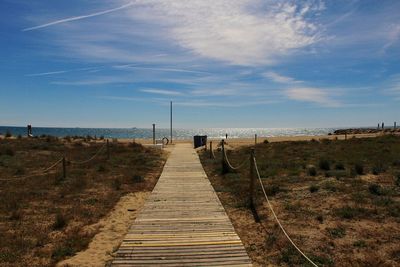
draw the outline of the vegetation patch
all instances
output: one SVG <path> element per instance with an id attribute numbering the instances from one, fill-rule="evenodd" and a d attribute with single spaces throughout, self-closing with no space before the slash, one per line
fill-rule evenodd
<path id="1" fill-rule="evenodd" d="M 133 192 L 152 190 L 161 171 L 166 158 L 162 151 L 150 149 L 137 144 L 114 143 L 110 144 L 110 157 L 108 161 L 105 151 L 86 164 L 78 165 L 71 162 L 83 162 L 95 154 L 104 145 L 104 141 L 99 141 L 92 137 L 69 137 L 61 139 L 49 135 L 36 138 L 26 138 L 16 139 L 8 138 L 0 140 L 0 178 L 7 180 L 0 183 L 0 266 L 25 266 L 28 260 L 30 266 L 54 266 L 56 262 L 72 255 L 86 247 L 95 233 L 85 234 L 80 231 L 83 227 L 97 222 L 110 211 L 123 195 Z M 71 163 L 66 165 L 66 176 L 64 180 L 62 164 L 58 165 L 46 173 L 24 179 L 19 178 L 40 172 L 59 160 L 64 154 Z"/>
<path id="2" fill-rule="evenodd" d="M 393 229 L 400 229 L 400 165 L 399 161 L 400 149 L 400 136 L 385 135 L 375 138 L 350 138 L 346 140 L 279 142 L 255 145 L 255 154 L 261 175 L 268 178 L 262 180 L 276 214 L 290 236 L 318 266 L 391 266 L 396 259 L 396 254 L 394 249 L 397 245 Z M 231 174 L 221 175 L 221 154 L 216 152 L 217 160 L 210 160 L 207 152 L 200 152 L 202 163 L 219 197 L 243 242 L 254 264 L 261 266 L 309 266 L 307 261 L 289 244 L 274 220 L 258 183 L 255 184 L 255 206 L 260 222 L 255 222 L 252 210 L 243 205 L 248 200 L 249 172 L 248 165 L 236 172 L 238 176 L 229 178 Z M 240 162 L 249 156 L 251 146 L 243 146 L 230 155 L 230 161 Z M 352 251 L 357 251 L 356 260 Z M 380 253 L 376 253 L 378 242 Z"/>

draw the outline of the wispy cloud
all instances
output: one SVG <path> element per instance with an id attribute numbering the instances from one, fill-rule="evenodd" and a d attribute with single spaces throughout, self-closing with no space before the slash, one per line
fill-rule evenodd
<path id="1" fill-rule="evenodd" d="M 59 24 L 89 18 L 106 14 L 113 12 L 130 7 L 135 3 L 132 2 L 127 4 L 120 6 L 116 8 L 106 10 L 99 12 L 89 14 L 85 15 L 72 17 L 54 21 L 39 25 L 36 26 L 23 29 L 22 31 L 30 31 L 39 29 Z"/>
<path id="2" fill-rule="evenodd" d="M 298 83 L 302 83 L 302 81 L 299 81 L 287 76 L 284 76 L 272 71 L 268 71 L 270 72 L 263 73 L 263 76 L 273 81 L 274 82 L 278 83 L 291 84 Z"/>
<path id="3" fill-rule="evenodd" d="M 90 71 L 90 72 L 99 70 L 103 67 L 89 67 L 87 68 L 81 68 L 66 70 L 55 71 L 36 73 L 28 74 L 24 75 L 28 77 L 33 77 L 48 76 L 61 74 L 68 73 L 76 71 Z"/>
<path id="4" fill-rule="evenodd" d="M 384 92 L 385 92 L 391 95 L 395 95 L 396 96 L 396 100 L 400 100 L 400 74 L 396 74 L 394 75 L 393 75 L 387 80 L 383 86 L 385 87 Z"/>
<path id="5" fill-rule="evenodd" d="M 189 3 L 182 1 L 137 0 L 143 8 L 130 11 L 131 19 L 138 19 L 150 22 L 156 21 L 169 26 L 169 33 L 181 47 L 187 49 L 200 56 L 239 65 L 251 65 L 270 64 L 276 61 L 278 56 L 285 55 L 296 49 L 311 45 L 319 41 L 320 37 L 318 26 L 307 19 L 310 14 L 316 15 L 323 7 L 320 1 L 295 2 L 291 1 L 268 1 L 264 4 L 255 0 L 242 1 L 234 0 L 222 0 L 218 1 L 206 0 L 194 0 Z"/>
<path id="6" fill-rule="evenodd" d="M 287 97 L 290 99 L 298 101 L 309 102 L 318 104 L 325 107 L 339 107 L 340 103 L 336 100 L 332 99 L 326 91 L 318 88 L 306 87 L 300 87 L 298 88 L 291 88 L 287 89 L 284 91 Z"/>
<path id="7" fill-rule="evenodd" d="M 182 95 L 182 93 L 177 91 L 161 89 L 140 89 L 141 92 L 149 93 L 153 94 L 166 95 L 174 95 L 172 96 Z"/>
<path id="8" fill-rule="evenodd" d="M 160 67 L 146 67 L 128 64 L 124 64 L 126 65 L 118 65 L 114 66 L 114 68 L 121 69 L 129 69 L 146 70 L 153 71 L 172 72 L 181 72 L 186 73 L 205 74 L 210 74 L 209 72 L 193 70 L 185 69 L 172 68 Z"/>
<path id="9" fill-rule="evenodd" d="M 180 101 L 176 101 L 175 100 L 174 105 L 180 106 L 197 107 L 214 107 L 218 108 L 225 107 L 230 107 L 234 108 L 236 107 L 255 106 L 262 105 L 275 104 L 279 102 L 280 101 L 272 100 L 265 100 L 243 101 L 218 101 L 196 100 L 182 100 Z"/>

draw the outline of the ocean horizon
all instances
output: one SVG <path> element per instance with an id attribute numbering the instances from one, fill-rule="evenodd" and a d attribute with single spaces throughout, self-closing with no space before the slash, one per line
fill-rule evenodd
<path id="1" fill-rule="evenodd" d="M 227 133 L 229 138 L 252 138 L 256 134 L 260 137 L 296 136 L 313 136 L 326 135 L 335 131 L 335 130 L 348 128 L 346 127 L 338 127 L 336 128 L 330 127 L 320 128 L 186 128 L 188 129 L 178 128 L 173 129 L 173 138 L 179 140 L 192 138 L 196 135 L 206 135 L 210 139 L 219 139 L 224 138 Z M 84 128 L 74 127 L 67 128 L 61 127 L 33 127 L 33 136 L 48 135 L 59 137 L 72 136 L 93 136 L 109 138 L 115 138 L 132 139 L 136 138 L 141 139 L 151 139 L 153 135 L 151 128 Z M 19 135 L 24 136 L 27 134 L 27 128 L 19 126 L 0 126 L 0 135 L 9 132 L 15 136 Z M 156 138 L 159 139 L 165 137 L 170 138 L 170 128 L 156 128 Z M 367 127 L 356 127 L 359 128 L 369 128 Z"/>

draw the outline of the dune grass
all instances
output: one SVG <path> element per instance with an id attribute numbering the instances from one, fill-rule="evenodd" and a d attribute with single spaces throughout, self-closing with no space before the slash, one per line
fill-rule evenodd
<path id="1" fill-rule="evenodd" d="M 105 151 L 92 161 L 83 165 L 77 165 L 67 164 L 67 177 L 63 180 L 61 164 L 47 174 L 18 181 L 0 181 L 0 266 L 52 266 L 60 260 L 73 255 L 86 247 L 95 233 L 82 231 L 85 226 L 95 223 L 110 211 L 120 197 L 130 192 L 145 191 L 151 191 L 160 173 L 166 157 L 162 152 L 147 148 L 135 143 L 125 144 L 110 141 L 110 157 L 108 161 Z M 70 138 L 60 139 L 48 136 L 44 136 L 40 138 L 26 139 L 6 139 L 0 140 L 0 178 L 4 179 L 23 176 L 47 167 L 64 155 L 70 160 L 81 161 L 90 158 L 105 142 L 91 138 Z"/>
<path id="2" fill-rule="evenodd" d="M 400 136 L 387 135 L 375 138 L 339 140 L 263 143 L 254 148 L 263 183 L 274 207 L 283 224 L 299 246 L 320 266 L 347 266 L 351 265 L 372 266 L 392 266 L 400 264 L 400 245 L 398 241 L 400 237 L 400 163 Z M 257 183 L 256 204 L 260 223 L 256 223 L 248 207 L 249 164 L 233 176 L 231 173 L 221 174 L 221 153 L 216 152 L 217 160 L 209 160 L 209 153 L 201 153 L 201 159 L 211 181 L 244 243 L 249 254 L 255 263 L 262 265 L 275 264 L 282 266 L 308 266 L 306 261 L 292 248 L 278 228 Z M 227 153 L 234 166 L 249 157 L 250 147 L 243 147 Z"/>

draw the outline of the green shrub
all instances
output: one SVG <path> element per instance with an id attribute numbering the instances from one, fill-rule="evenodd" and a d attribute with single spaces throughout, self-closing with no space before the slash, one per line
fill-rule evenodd
<path id="1" fill-rule="evenodd" d="M 52 253 L 52 256 L 51 256 L 53 260 L 58 261 L 68 256 L 72 256 L 75 254 L 75 250 L 70 246 L 59 246 L 55 248 Z"/>
<path id="2" fill-rule="evenodd" d="M 56 215 L 55 222 L 53 224 L 53 228 L 54 230 L 58 230 L 64 228 L 66 226 L 67 222 L 65 217 L 62 213 L 58 212 Z"/>
<path id="3" fill-rule="evenodd" d="M 372 168 L 372 173 L 375 175 L 377 175 L 386 171 L 384 165 L 382 163 L 379 163 L 375 164 Z"/>
<path id="4" fill-rule="evenodd" d="M 15 175 L 21 175 L 25 174 L 25 170 L 22 166 L 18 166 L 15 172 Z"/>
<path id="5" fill-rule="evenodd" d="M 367 247 L 367 245 L 365 241 L 363 240 L 357 240 L 359 241 L 355 241 L 353 244 L 354 247 L 362 248 Z"/>
<path id="6" fill-rule="evenodd" d="M 330 162 L 326 159 L 320 159 L 319 162 L 319 168 L 322 170 L 326 170 L 326 171 L 330 170 Z"/>
<path id="7" fill-rule="evenodd" d="M 317 192 L 319 190 L 319 186 L 315 185 L 311 185 L 309 188 L 309 191 L 312 193 Z"/>
<path id="8" fill-rule="evenodd" d="M 395 177 L 395 184 L 400 187 L 400 173 L 397 173 Z"/>
<path id="9" fill-rule="evenodd" d="M 308 175 L 312 176 L 316 176 L 317 175 L 317 171 L 315 167 L 316 166 L 311 165 L 309 166 L 307 166 L 307 171 Z"/>
<path id="10" fill-rule="evenodd" d="M 8 130 L 7 129 L 5 136 L 5 138 L 9 138 L 13 136 L 12 135 L 10 131 Z"/>
<path id="11" fill-rule="evenodd" d="M 360 207 L 361 208 L 357 208 L 348 206 L 344 206 L 335 210 L 336 215 L 344 219 L 352 219 L 355 217 L 362 216 L 360 215 L 365 215 L 369 212 L 365 209 Z"/>
<path id="12" fill-rule="evenodd" d="M 106 171 L 106 167 L 102 164 L 98 166 L 97 171 L 100 172 L 105 172 Z"/>
<path id="13" fill-rule="evenodd" d="M 359 175 L 365 174 L 364 173 L 364 165 L 361 163 L 356 163 L 354 166 L 355 173 Z"/>
<path id="14" fill-rule="evenodd" d="M 343 178 L 347 176 L 348 175 L 346 171 L 344 170 L 330 170 L 325 173 L 326 177 L 335 177 L 337 179 Z"/>
<path id="15" fill-rule="evenodd" d="M 328 181 L 323 184 L 323 188 L 328 191 L 332 192 L 336 192 L 337 191 L 337 187 L 335 182 L 331 180 L 329 181 Z"/>
<path id="16" fill-rule="evenodd" d="M 8 147 L 7 147 L 4 152 L 4 154 L 11 157 L 15 155 L 15 153 L 13 149 Z"/>
<path id="17" fill-rule="evenodd" d="M 376 184 L 372 184 L 368 186 L 368 189 L 371 194 L 378 195 L 382 195 L 383 193 L 382 187 L 380 185 Z"/>
<path id="18" fill-rule="evenodd" d="M 120 180 L 118 178 L 114 178 L 116 179 L 113 179 L 112 185 L 115 190 L 119 190 L 121 189 L 121 185 L 122 185 Z"/>
<path id="19" fill-rule="evenodd" d="M 336 163 L 335 165 L 335 169 L 338 170 L 345 170 L 345 168 L 344 164 L 339 162 L 340 163 Z"/>
<path id="20" fill-rule="evenodd" d="M 134 175 L 132 179 L 133 182 L 135 183 L 139 183 L 144 182 L 144 180 L 143 176 L 139 175 Z"/>
<path id="21" fill-rule="evenodd" d="M 346 231 L 344 227 L 338 227 L 334 228 L 327 228 L 328 233 L 329 233 L 332 238 L 341 238 L 345 236 L 346 235 Z"/>
<path id="22" fill-rule="evenodd" d="M 268 144 L 269 142 L 266 138 L 263 142 L 264 144 Z"/>
<path id="23" fill-rule="evenodd" d="M 273 196 L 280 192 L 285 191 L 281 189 L 279 185 L 273 185 L 271 186 L 267 186 L 266 191 L 267 195 L 272 196 Z"/>

